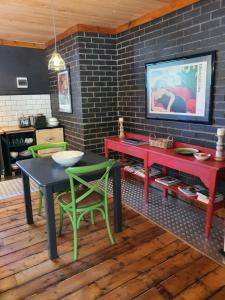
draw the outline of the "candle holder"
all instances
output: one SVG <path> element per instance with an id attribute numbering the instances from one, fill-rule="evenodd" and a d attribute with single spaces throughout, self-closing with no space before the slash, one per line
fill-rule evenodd
<path id="1" fill-rule="evenodd" d="M 119 130 L 118 135 L 120 139 L 123 139 L 125 136 L 124 131 L 123 120 L 124 122 L 123 118 L 119 118 Z"/>
<path id="2" fill-rule="evenodd" d="M 217 132 L 217 136 L 218 140 L 216 144 L 216 153 L 214 159 L 214 160 L 219 161 L 224 161 L 225 159 L 223 152 L 224 144 L 224 142 L 223 141 L 225 132 L 224 131 L 219 134 Z"/>

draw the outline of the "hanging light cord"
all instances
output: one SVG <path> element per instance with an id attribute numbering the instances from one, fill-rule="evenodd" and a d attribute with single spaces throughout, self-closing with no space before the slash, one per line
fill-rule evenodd
<path id="1" fill-rule="evenodd" d="M 53 0 L 51 0 L 51 11 L 52 19 L 53 31 L 55 43 L 55 49 L 57 52 L 56 41 L 56 33 L 55 18 L 55 1 Z"/>

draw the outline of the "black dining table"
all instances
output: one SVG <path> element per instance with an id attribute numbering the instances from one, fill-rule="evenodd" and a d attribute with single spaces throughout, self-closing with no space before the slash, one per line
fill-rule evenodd
<path id="1" fill-rule="evenodd" d="M 57 249 L 55 220 L 54 201 L 54 192 L 62 192 L 69 188 L 69 178 L 65 171 L 66 167 L 64 167 L 55 162 L 49 155 L 48 157 L 34 158 L 17 161 L 17 164 L 21 171 L 23 181 L 24 197 L 26 218 L 28 224 L 34 224 L 33 218 L 32 205 L 30 189 L 30 184 L 29 177 L 40 186 L 43 192 L 45 201 L 46 220 L 48 240 L 49 259 L 54 259 L 58 257 Z M 117 162 L 111 170 L 110 175 L 112 177 L 113 185 L 113 200 L 114 222 L 114 231 L 117 233 L 122 231 L 122 216 L 121 193 L 121 164 Z M 90 152 L 86 152 L 82 158 L 75 166 L 85 166 L 95 164 L 106 161 L 106 160 L 103 156 Z M 99 173 L 92 173 L 81 176 L 84 180 L 89 181 L 95 180 L 101 177 L 102 173 L 98 172 Z"/>

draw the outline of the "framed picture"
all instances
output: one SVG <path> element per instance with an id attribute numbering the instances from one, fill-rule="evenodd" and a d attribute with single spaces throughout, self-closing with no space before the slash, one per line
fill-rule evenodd
<path id="1" fill-rule="evenodd" d="M 69 69 L 67 69 L 58 73 L 58 92 L 59 110 L 60 112 L 71 113 L 72 113 L 72 106 L 71 95 L 70 82 Z"/>
<path id="2" fill-rule="evenodd" d="M 179 58 L 171 60 L 162 61 L 145 64 L 146 72 L 146 118 L 163 119 L 181 121 L 203 123 L 211 123 L 211 115 L 212 103 L 211 98 L 214 79 L 214 73 L 215 51 L 209 53 Z"/>

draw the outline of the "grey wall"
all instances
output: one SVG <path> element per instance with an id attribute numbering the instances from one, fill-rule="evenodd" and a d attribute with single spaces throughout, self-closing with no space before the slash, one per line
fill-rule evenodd
<path id="1" fill-rule="evenodd" d="M 45 50 L 37 49 L 24 48 L 16 47 L 0 46 L 0 95 L 4 95 L 37 94 L 48 94 L 49 92 L 48 80 L 47 63 L 45 54 Z M 18 89 L 16 86 L 16 77 L 28 77 L 28 89 Z"/>

